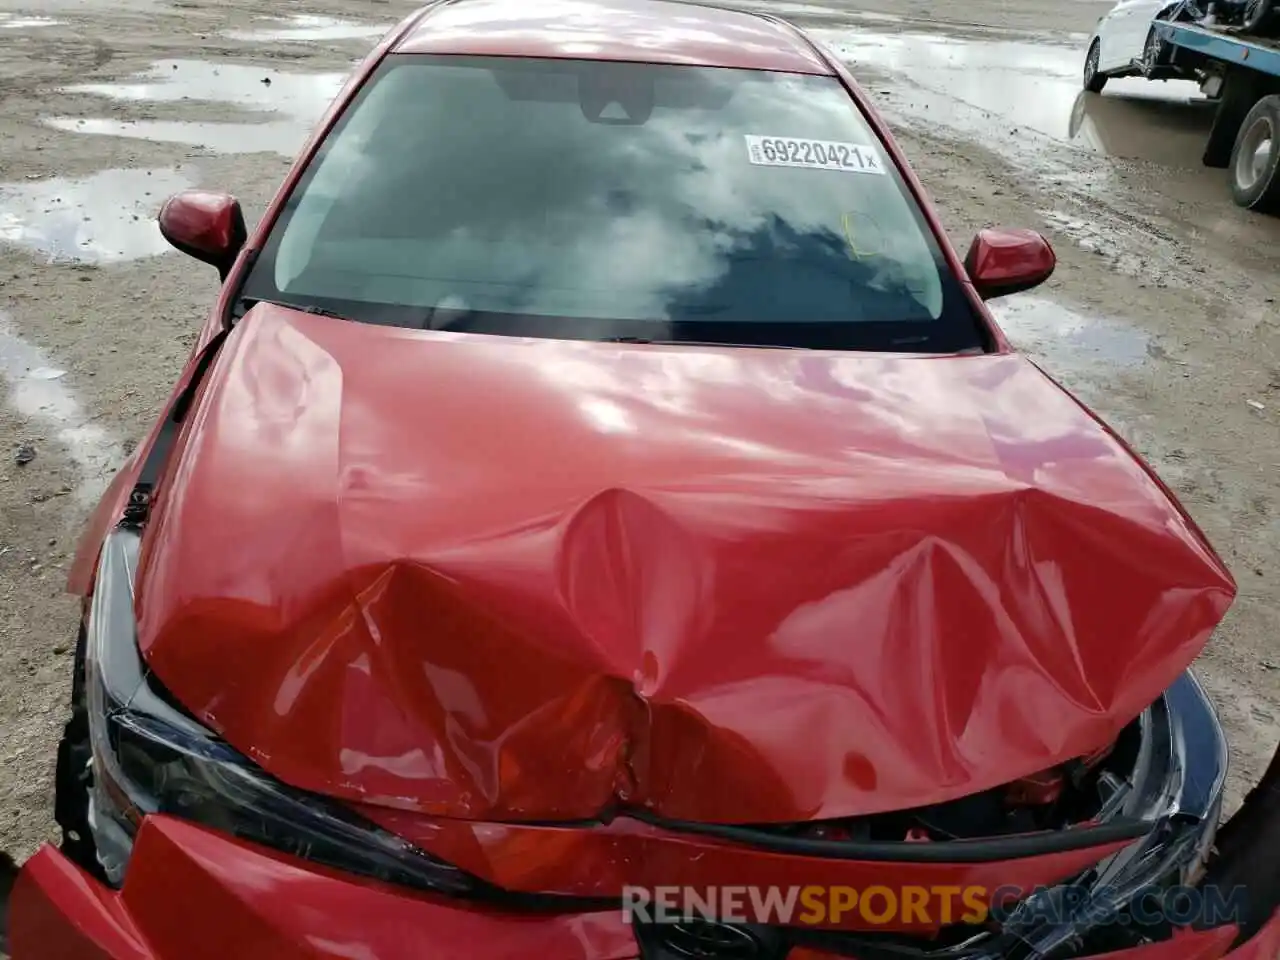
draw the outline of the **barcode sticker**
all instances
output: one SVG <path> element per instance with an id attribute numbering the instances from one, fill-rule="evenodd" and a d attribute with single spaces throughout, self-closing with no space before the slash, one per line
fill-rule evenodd
<path id="1" fill-rule="evenodd" d="M 864 144 L 785 137 L 746 135 L 749 162 L 755 165 L 833 170 L 854 173 L 885 175 L 883 160 L 876 150 Z"/>

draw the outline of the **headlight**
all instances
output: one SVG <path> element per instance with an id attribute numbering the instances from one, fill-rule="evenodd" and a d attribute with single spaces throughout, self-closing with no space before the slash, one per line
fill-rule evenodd
<path id="1" fill-rule="evenodd" d="M 155 812 L 183 818 L 314 862 L 393 883 L 452 894 L 473 893 L 481 882 L 321 797 L 299 792 L 273 779 L 208 730 L 161 699 L 147 682 L 137 648 L 133 601 L 133 575 L 140 538 L 130 530 L 116 530 L 105 542 L 87 629 L 86 680 L 92 759 L 89 821 L 102 867 L 113 884 L 122 882 L 141 817 Z"/>
<path id="2" fill-rule="evenodd" d="M 1158 822 L 1151 834 L 1102 862 L 1089 873 L 1061 887 L 1036 892 L 1009 912 L 1002 931 L 1031 946 L 1038 955 L 1077 951 L 1087 944 L 1091 935 L 1106 928 L 1126 930 L 1137 938 L 1157 933 L 1148 926 L 1159 919 L 1166 923 L 1168 911 L 1161 910 L 1174 890 L 1187 890 L 1198 881 L 1213 844 L 1221 812 L 1227 765 L 1227 748 L 1222 729 L 1208 698 L 1191 672 L 1184 673 L 1141 717 L 1141 744 L 1132 779 L 1118 799 L 1122 812 L 1155 818 Z"/>

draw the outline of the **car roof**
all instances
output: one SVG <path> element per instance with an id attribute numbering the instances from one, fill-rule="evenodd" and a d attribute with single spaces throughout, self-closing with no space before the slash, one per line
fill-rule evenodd
<path id="1" fill-rule="evenodd" d="M 754 13 L 674 0 L 445 0 L 431 6 L 399 42 L 392 52 L 586 59 L 709 66 L 823 75 L 834 73 L 827 62 L 796 28 L 775 18 Z"/>

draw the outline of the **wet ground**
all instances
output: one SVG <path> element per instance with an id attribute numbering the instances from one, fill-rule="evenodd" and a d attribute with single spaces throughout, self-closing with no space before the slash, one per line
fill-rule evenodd
<path id="1" fill-rule="evenodd" d="M 1198 159 L 1212 114 L 1193 86 L 1116 82 L 1101 96 L 1080 93 L 1079 73 L 1089 29 L 1109 3 L 1049 0 L 754 0 L 741 3 L 794 18 L 848 62 L 893 126 L 962 249 L 976 228 L 997 223 L 1042 229 L 1060 253 L 1060 271 L 1043 289 L 997 305 L 1010 336 L 1099 411 L 1156 466 L 1219 548 L 1240 582 L 1240 600 L 1201 663 L 1206 684 L 1220 701 L 1236 755 L 1231 797 L 1260 770 L 1280 734 L 1280 523 L 1276 510 L 1280 444 L 1280 223 L 1232 207 L 1222 172 L 1203 170 Z M 0 847 L 21 860 L 50 834 L 52 752 L 65 712 L 75 611 L 60 589 L 84 509 L 159 409 L 215 290 L 214 272 L 167 250 L 152 218 L 165 195 L 189 185 L 233 190 L 253 222 L 350 66 L 411 4 L 396 0 L 298 0 L 273 7 L 237 0 L 0 0 L 0 521 Z"/>

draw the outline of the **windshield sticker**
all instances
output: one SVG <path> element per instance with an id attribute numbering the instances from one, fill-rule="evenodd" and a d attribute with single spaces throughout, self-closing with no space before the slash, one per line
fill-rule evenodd
<path id="1" fill-rule="evenodd" d="M 867 145 L 845 142 L 751 135 L 745 135 L 749 162 L 756 165 L 835 170 L 854 173 L 885 175 L 884 163 L 877 151 Z"/>

